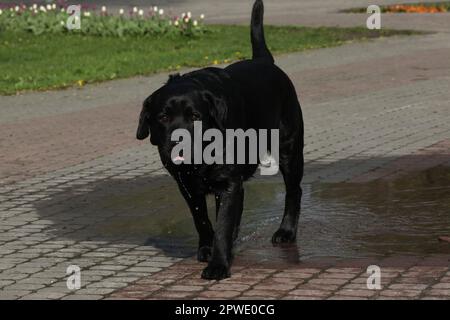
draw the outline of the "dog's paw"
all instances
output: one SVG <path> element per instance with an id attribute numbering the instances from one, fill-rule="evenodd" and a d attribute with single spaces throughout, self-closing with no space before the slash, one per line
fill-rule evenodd
<path id="1" fill-rule="evenodd" d="M 279 244 L 291 243 L 295 242 L 296 238 L 296 232 L 289 230 L 281 229 L 280 227 L 274 234 L 272 238 L 272 242 L 274 245 Z"/>
<path id="2" fill-rule="evenodd" d="M 221 264 L 209 264 L 203 271 L 201 276 L 203 279 L 214 280 L 219 280 L 223 279 L 228 278 L 231 276 L 230 272 L 229 267 L 226 266 Z"/>
<path id="3" fill-rule="evenodd" d="M 212 250 L 210 246 L 203 246 L 199 248 L 197 254 L 197 260 L 200 262 L 208 262 L 211 256 L 211 254 Z"/>

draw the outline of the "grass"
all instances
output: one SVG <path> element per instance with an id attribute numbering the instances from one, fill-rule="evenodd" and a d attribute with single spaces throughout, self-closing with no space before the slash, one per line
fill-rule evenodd
<path id="1" fill-rule="evenodd" d="M 248 26 L 209 26 L 210 32 L 198 38 L 189 38 L 181 36 L 146 37 L 128 37 L 120 38 L 73 35 L 44 35 L 38 36 L 25 33 L 16 33 L 6 32 L 0 33 L 0 95 L 9 95 L 26 90 L 40 90 L 70 87 L 119 78 L 124 78 L 139 75 L 147 75 L 162 71 L 171 71 L 186 67 L 198 67 L 233 61 L 250 57 L 251 53 Z M 328 28 L 282 27 L 266 26 L 267 40 L 272 51 L 277 54 L 316 48 L 335 46 L 351 41 L 396 35 L 408 35 L 414 33 L 409 31 L 369 30 L 362 28 Z"/>
<path id="2" fill-rule="evenodd" d="M 403 5 L 412 6 L 434 7 L 440 7 L 444 9 L 445 11 L 449 12 L 450 10 L 450 1 L 443 1 L 439 2 L 424 2 L 408 3 L 404 3 L 398 4 L 398 5 L 403 6 Z M 367 7 L 361 7 L 359 8 L 353 8 L 349 9 L 341 10 L 342 13 L 367 13 Z M 381 12 L 385 13 L 389 12 L 391 7 L 397 6 L 393 4 L 391 5 L 380 6 Z M 401 13 L 403 12 L 398 12 Z"/>

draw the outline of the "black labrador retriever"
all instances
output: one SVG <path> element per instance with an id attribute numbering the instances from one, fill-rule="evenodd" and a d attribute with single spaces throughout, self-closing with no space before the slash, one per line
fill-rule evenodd
<path id="1" fill-rule="evenodd" d="M 149 136 L 152 144 L 158 146 L 162 163 L 178 184 L 179 188 L 191 211 L 199 236 L 198 261 L 209 262 L 202 274 L 203 279 L 221 279 L 229 277 L 232 258 L 232 245 L 237 235 L 243 209 L 244 192 L 243 182 L 251 177 L 257 169 L 257 164 L 247 162 L 239 164 L 178 164 L 173 161 L 171 151 L 177 145 L 177 141 L 172 141 L 172 133 L 177 129 L 185 129 L 192 134 L 194 130 L 194 121 L 201 121 L 203 130 L 214 128 L 223 132 L 228 129 L 277 129 L 279 133 L 279 166 L 286 186 L 285 207 L 281 225 L 271 238 L 274 244 L 294 242 L 296 238 L 302 192 L 300 184 L 303 176 L 303 164 L 304 131 L 302 113 L 294 86 L 286 74 L 274 64 L 274 59 L 266 45 L 263 27 L 264 6 L 261 0 L 256 0 L 253 8 L 251 24 L 252 59 L 238 62 L 223 69 L 215 68 L 207 68 L 181 75 L 171 76 L 168 82 L 145 100 L 140 116 L 136 139 L 143 140 Z M 208 216 L 205 198 L 207 194 L 214 194 L 216 198 L 216 230 L 214 231 Z"/>

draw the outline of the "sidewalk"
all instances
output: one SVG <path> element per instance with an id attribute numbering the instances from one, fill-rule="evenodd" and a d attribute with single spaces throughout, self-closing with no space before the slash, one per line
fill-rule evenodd
<path id="1" fill-rule="evenodd" d="M 377 298 L 450 299 L 449 245 L 443 244 L 430 245 L 433 250 L 405 256 L 390 252 L 385 255 L 358 259 L 338 258 L 333 254 L 315 259 L 300 255 L 289 261 L 275 248 L 269 248 L 269 238 L 263 238 L 239 245 L 232 278 L 218 282 L 200 281 L 200 272 L 204 265 L 191 260 L 192 246 L 184 246 L 169 234 L 152 234 L 158 214 L 186 210 L 186 217 L 171 216 L 176 235 L 191 235 L 187 210 L 180 196 L 174 203 L 166 204 L 164 196 L 176 189 L 161 168 L 156 148 L 134 139 L 138 114 L 142 100 L 167 80 L 167 74 L 114 81 L 84 88 L 0 98 L 0 299 L 202 298 Z M 321 242 L 321 233 L 315 233 L 318 221 L 308 215 L 316 209 L 308 204 L 317 183 L 335 184 L 346 183 L 363 185 L 376 181 L 385 181 L 389 184 L 404 176 L 450 166 L 450 59 L 450 20 L 447 14 L 436 18 L 432 16 L 387 18 L 386 22 L 402 28 L 413 28 L 440 31 L 434 34 L 404 38 L 390 38 L 280 56 L 276 61 L 291 77 L 297 87 L 305 118 L 306 162 L 304 183 L 306 192 L 305 216 L 301 217 L 299 246 L 306 250 Z M 359 18 L 329 13 L 316 1 L 296 2 L 299 19 L 312 24 L 354 24 Z M 373 263 L 381 266 L 383 290 L 366 290 L 366 267 Z M 82 271 L 82 289 L 70 292 L 66 286 L 66 270 L 69 265 L 79 265 Z M 282 5 L 268 16 L 268 22 L 292 22 Z M 339 225 L 342 221 L 327 222 L 325 217 L 320 228 Z M 351 243 L 344 242 L 335 248 L 346 248 L 358 251 Z M 350 1 L 329 1 L 335 8 Z M 279 2 L 268 2 L 267 12 Z M 270 229 L 279 223 L 273 221 L 264 227 Z M 426 205 L 440 205 L 438 199 Z M 442 183 L 441 191 L 450 186 Z M 419 232 L 411 226 L 410 233 Z M 348 232 L 354 232 L 349 222 Z"/>

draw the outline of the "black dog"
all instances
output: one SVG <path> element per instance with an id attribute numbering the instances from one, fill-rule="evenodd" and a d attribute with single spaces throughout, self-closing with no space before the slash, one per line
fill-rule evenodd
<path id="1" fill-rule="evenodd" d="M 207 68 L 183 75 L 171 76 L 167 84 L 155 92 L 144 101 L 136 137 L 141 140 L 149 136 L 152 144 L 157 145 L 163 165 L 178 183 L 181 192 L 190 208 L 199 237 L 198 260 L 208 263 L 201 276 L 206 279 L 222 279 L 230 276 L 230 268 L 232 257 L 232 244 L 237 235 L 243 209 L 244 190 L 243 182 L 252 176 L 257 168 L 257 164 L 191 164 L 175 165 L 170 153 L 177 142 L 170 141 L 173 130 L 182 128 L 192 132 L 194 121 L 202 121 L 203 130 L 214 128 L 224 131 L 226 129 L 279 129 L 279 165 L 286 187 L 285 209 L 281 225 L 272 238 L 273 244 L 293 242 L 296 238 L 302 192 L 300 184 L 303 176 L 303 122 L 301 109 L 294 86 L 286 74 L 274 64 L 274 59 L 266 45 L 263 27 L 263 18 L 264 8 L 261 0 L 257 0 L 253 8 L 251 24 L 251 38 L 253 49 L 253 59 L 233 64 L 224 69 L 214 68 Z M 208 218 L 205 195 L 215 193 L 217 226 L 215 232 Z"/>

